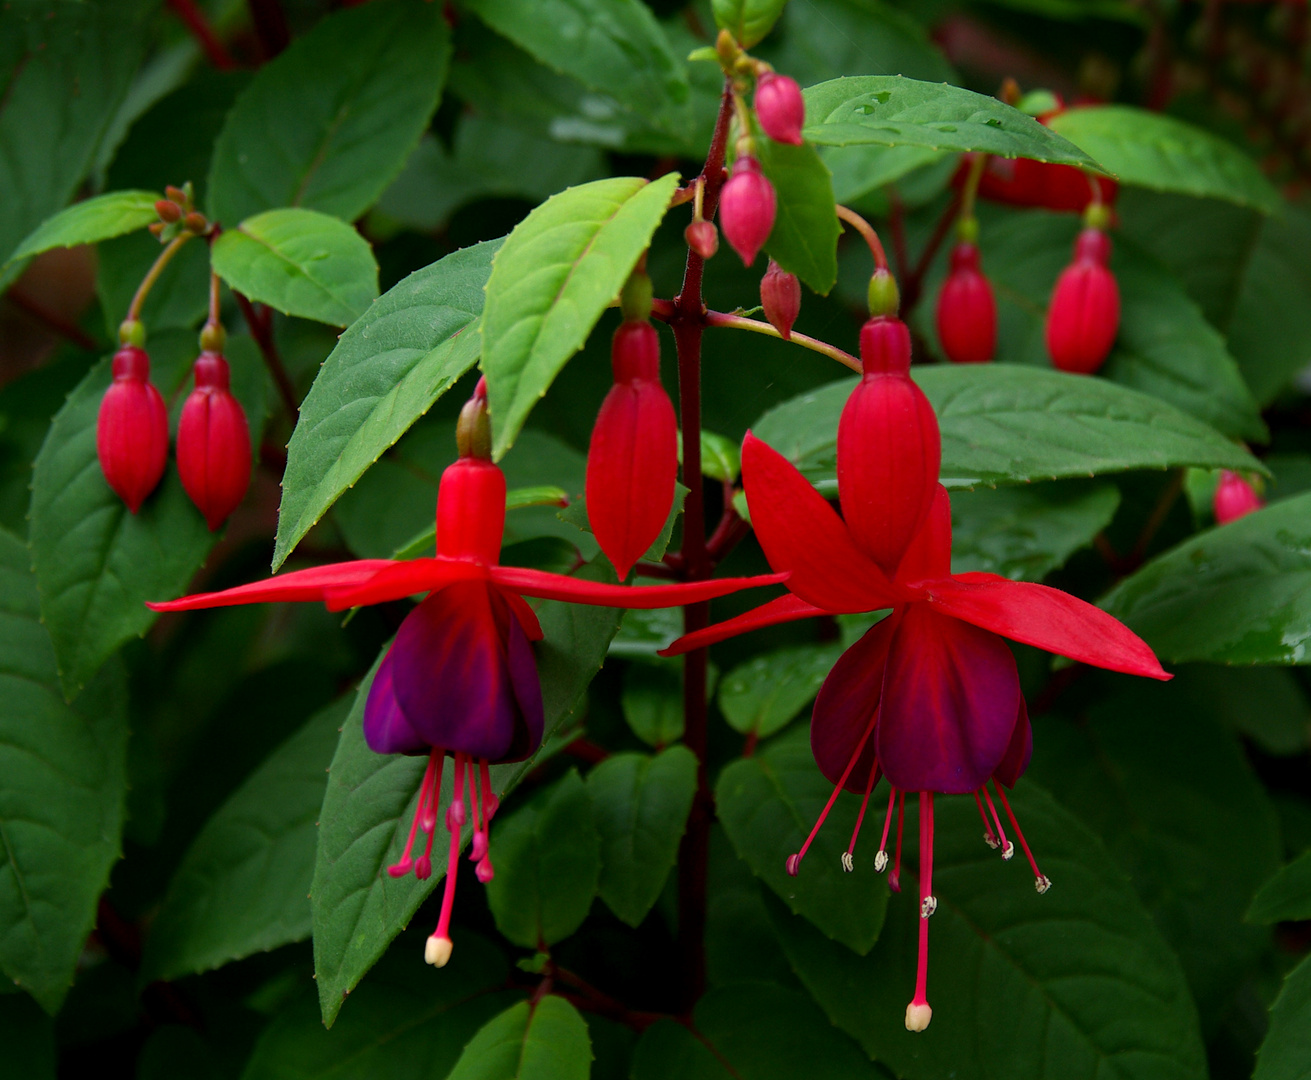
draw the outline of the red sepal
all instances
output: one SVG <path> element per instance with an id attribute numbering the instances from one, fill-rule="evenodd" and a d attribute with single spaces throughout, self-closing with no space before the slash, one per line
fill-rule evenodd
<path id="1" fill-rule="evenodd" d="M 177 432 L 177 465 L 183 486 L 191 500 L 203 514 L 211 531 L 217 530 L 242 500 L 250 483 L 252 459 L 249 431 L 244 411 L 229 389 L 228 363 L 217 353 L 203 352 L 194 365 L 195 388 L 184 405 Z"/>
<path id="2" fill-rule="evenodd" d="M 180 611 L 279 601 L 315 601 L 325 599 L 327 590 L 360 585 L 394 562 L 384 559 L 364 559 L 323 565 L 216 592 L 196 594 L 165 602 L 147 602 L 147 607 L 155 611 Z"/>
<path id="3" fill-rule="evenodd" d="M 438 557 L 398 561 L 385 561 L 381 569 L 362 582 L 325 589 L 324 600 L 330 610 L 335 611 L 401 599 L 418 594 L 434 592 L 456 581 L 469 580 L 487 580 L 490 576 L 489 568 L 476 561 Z"/>
<path id="4" fill-rule="evenodd" d="M 112 362 L 113 380 L 101 402 L 97 422 L 97 456 L 107 483 L 134 515 L 161 479 L 167 462 L 169 436 L 167 410 L 159 392 L 149 381 L 149 361 L 144 349 L 124 345 L 115 355 Z"/>
<path id="5" fill-rule="evenodd" d="M 1075 259 L 1061 274 L 1053 292 L 1047 315 L 1046 342 L 1054 367 L 1067 372 L 1089 374 L 1096 372 L 1105 361 L 1114 343 L 1119 328 L 1120 304 L 1118 284 L 1107 264 L 1110 256 L 1110 241 L 1100 230 L 1085 228 L 1077 240 Z"/>
<path id="6" fill-rule="evenodd" d="M 782 583 L 788 579 L 786 573 L 739 578 L 728 578 L 655 586 L 635 586 L 613 585 L 522 567 L 497 566 L 490 569 L 491 580 L 503 589 L 534 597 L 603 606 L 646 609 L 678 606 L 716 598 L 742 589 Z"/>
<path id="7" fill-rule="evenodd" d="M 825 610 L 810 604 L 790 592 L 754 609 L 728 620 L 682 636 L 658 653 L 662 656 L 677 656 L 692 650 L 707 647 L 726 639 L 752 630 L 829 613 Z"/>
<path id="8" fill-rule="evenodd" d="M 951 270 L 939 294 L 936 315 L 936 325 L 941 346 L 948 359 L 956 363 L 983 363 L 993 359 L 996 342 L 996 304 L 990 283 L 980 270 L 978 247 L 971 243 L 959 243 L 951 253 Z"/>

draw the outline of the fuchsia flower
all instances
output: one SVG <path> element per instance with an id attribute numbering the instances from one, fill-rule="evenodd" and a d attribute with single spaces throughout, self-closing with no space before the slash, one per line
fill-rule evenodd
<path id="1" fill-rule="evenodd" d="M 225 358 L 219 352 L 204 350 L 195 362 L 193 369 L 195 387 L 183 406 L 177 432 L 177 460 L 180 479 L 189 497 L 205 517 L 211 531 L 217 530 L 244 498 L 251 478 L 252 457 L 248 424 L 242 407 L 230 391 L 230 370 Z"/>
<path id="2" fill-rule="evenodd" d="M 722 190 L 719 209 L 721 223 L 725 237 L 746 265 L 750 266 L 772 232 L 776 214 L 776 193 L 770 181 L 765 176 L 758 161 L 748 154 L 742 154 L 734 163 L 732 175 Z"/>
<path id="3" fill-rule="evenodd" d="M 1117 281 L 1109 266 L 1112 247 L 1110 239 L 1100 228 L 1084 228 L 1076 239 L 1073 261 L 1061 273 L 1054 289 L 1047 314 L 1046 341 L 1054 366 L 1063 371 L 1082 374 L 1094 374 L 1106 360 L 1117 336 L 1120 317 L 1120 299 Z"/>
<path id="4" fill-rule="evenodd" d="M 805 104 L 799 84 L 790 77 L 768 72 L 760 77 L 757 83 L 754 101 L 757 117 L 762 128 L 769 137 L 778 142 L 799 146 L 803 144 L 802 131 L 805 118 Z"/>
<path id="5" fill-rule="evenodd" d="M 474 819 L 472 854 L 480 881 L 490 881 L 494 871 L 487 857 L 488 827 L 497 805 L 489 783 L 488 764 L 521 760 L 536 752 L 543 734 L 543 704 L 531 643 L 544 635 L 526 596 L 624 608 L 658 608 L 708 600 L 748 586 L 781 582 L 785 574 L 644 587 L 610 585 L 527 568 L 498 566 L 504 522 L 506 486 L 502 472 L 491 460 L 485 386 L 482 382 L 462 413 L 456 435 L 461 457 L 442 474 L 436 511 L 437 557 L 402 561 L 372 559 L 326 565 L 227 590 L 147 605 L 157 611 L 175 611 L 273 601 L 323 601 L 334 611 L 429 593 L 403 622 L 370 687 L 364 718 L 365 741 L 377 753 L 428 756 L 417 808 L 402 859 L 388 870 L 396 878 L 413 871 L 421 880 L 431 874 L 431 852 L 436 833 L 441 775 L 446 754 L 454 758 L 453 796 L 445 814 L 450 840 L 445 890 L 438 926 L 426 943 L 425 959 L 442 967 L 452 954 L 449 928 L 468 796 Z M 428 835 L 422 856 L 411 858 L 418 830 Z"/>
<path id="6" fill-rule="evenodd" d="M 949 360 L 956 363 L 985 363 L 992 359 L 995 351 L 997 322 L 995 298 L 989 281 L 980 268 L 979 249 L 973 242 L 960 242 L 951 252 L 949 274 L 939 295 L 936 316 L 936 324 L 940 342 Z"/>
<path id="7" fill-rule="evenodd" d="M 124 343 L 114 355 L 112 363 L 113 381 L 101 402 L 97 423 L 97 455 L 106 482 L 135 515 L 145 499 L 160 482 L 167 462 L 169 436 L 167 410 L 158 389 L 149 381 L 150 367 L 148 355 L 143 348 Z"/>
<path id="8" fill-rule="evenodd" d="M 802 299 L 800 283 L 796 275 L 785 271 L 771 258 L 760 285 L 761 304 L 767 319 L 785 340 L 790 340 L 792 328 L 798 318 Z"/>
<path id="9" fill-rule="evenodd" d="M 678 639 L 665 653 L 680 654 L 755 628 L 823 614 L 892 610 L 839 658 L 815 700 L 811 731 L 813 756 L 836 789 L 803 847 L 786 861 L 793 875 L 842 788 L 863 795 L 856 833 L 881 774 L 892 786 L 875 868 L 883 870 L 894 801 L 903 806 L 906 791 L 920 795 L 920 951 L 916 990 L 905 1019 L 909 1030 L 923 1030 L 932 1015 L 926 997 L 928 920 L 937 906 L 932 891 L 933 794 L 974 794 L 984 821 L 986 841 L 1009 857 L 1014 852 L 986 785 L 990 782 L 1030 862 L 1040 894 L 1050 886 L 1027 846 L 1004 793 L 1028 767 L 1032 735 L 1013 656 L 1003 636 L 1114 671 L 1168 680 L 1148 645 L 1108 614 L 1059 590 L 985 573 L 951 574 L 951 528 L 948 495 L 938 482 L 940 436 L 933 408 L 909 376 L 910 338 L 900 320 L 886 316 L 868 321 L 860 337 L 864 374 L 843 411 L 837 441 L 837 472 L 842 518 L 785 458 L 748 432 L 741 469 L 757 537 L 773 569 L 789 573 L 787 594 L 746 614 Z M 900 827 L 891 886 L 899 887 Z M 854 833 L 842 864 L 851 870 L 856 840 Z"/>
<path id="10" fill-rule="evenodd" d="M 1250 483 L 1239 474 L 1229 470 L 1223 470 L 1213 498 L 1213 510 L 1217 524 L 1226 524 L 1264 507 L 1264 502 Z"/>

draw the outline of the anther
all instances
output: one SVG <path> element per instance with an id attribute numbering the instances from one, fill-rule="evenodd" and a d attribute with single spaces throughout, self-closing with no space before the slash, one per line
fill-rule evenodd
<path id="1" fill-rule="evenodd" d="M 875 854 L 874 865 L 876 872 L 882 872 L 888 867 L 889 858 L 885 850 L 880 850 Z"/>
<path id="2" fill-rule="evenodd" d="M 492 880 L 494 876 L 494 869 L 489 857 L 484 856 L 478 863 L 475 869 L 475 874 L 477 878 L 481 883 L 486 884 Z"/>
<path id="3" fill-rule="evenodd" d="M 921 907 L 921 917 L 926 919 L 933 915 L 936 911 L 937 905 L 936 897 L 929 895 L 922 900 Z"/>
<path id="4" fill-rule="evenodd" d="M 1008 861 L 1012 859 L 1015 850 L 1014 843 L 1008 840 L 1002 854 L 1002 858 L 1004 861 Z"/>
<path id="5" fill-rule="evenodd" d="M 412 858 L 404 857 L 399 862 L 388 867 L 388 873 L 393 878 L 399 878 L 408 874 L 412 869 L 414 864 Z"/>
<path id="6" fill-rule="evenodd" d="M 847 851 L 842 854 L 841 859 L 841 864 L 844 871 L 850 874 L 854 869 L 854 860 L 851 852 Z"/>
<path id="7" fill-rule="evenodd" d="M 1052 884 L 1051 880 L 1045 875 L 1040 874 L 1035 881 L 1035 889 L 1040 894 L 1044 894 L 1051 888 Z"/>
<path id="8" fill-rule="evenodd" d="M 787 873 L 792 877 L 796 877 L 798 873 L 801 857 L 799 853 L 795 853 L 788 856 L 785 864 Z"/>
<path id="9" fill-rule="evenodd" d="M 415 876 L 420 880 L 426 880 L 431 876 L 432 868 L 431 858 L 427 853 L 416 860 L 414 866 Z"/>
<path id="10" fill-rule="evenodd" d="M 426 963 L 438 968 L 443 967 L 449 962 L 453 949 L 453 943 L 449 937 L 440 937 L 435 934 L 426 939 L 424 958 Z"/>

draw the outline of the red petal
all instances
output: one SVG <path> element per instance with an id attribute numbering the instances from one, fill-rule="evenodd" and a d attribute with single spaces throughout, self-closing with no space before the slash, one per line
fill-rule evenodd
<path id="1" fill-rule="evenodd" d="M 1060 590 L 1037 584 L 1017 582 L 989 573 L 967 573 L 930 584 L 930 604 L 954 617 L 1018 641 L 1079 661 L 1119 672 L 1166 680 L 1173 677 L 1163 671 L 1153 651 L 1144 641 L 1108 613 Z"/>
<path id="2" fill-rule="evenodd" d="M 839 783 L 880 701 L 888 652 L 902 618 L 895 612 L 869 630 L 838 659 L 821 688 L 814 706 L 811 727 L 811 746 L 813 755 L 822 772 L 832 784 Z M 863 749 L 861 759 L 848 775 L 846 789 L 862 794 L 867 790 L 871 770 L 875 765 L 876 738 L 870 738 Z"/>
<path id="3" fill-rule="evenodd" d="M 896 581 L 910 583 L 950 577 L 952 533 L 950 499 L 943 485 L 938 485 L 933 502 L 923 524 L 908 548 L 897 570 Z"/>
<path id="4" fill-rule="evenodd" d="M 1011 741 L 1001 762 L 994 771 L 994 779 L 1011 789 L 1025 771 L 1030 761 L 1032 750 L 1032 730 L 1027 711 L 1027 705 L 1021 693 L 1017 720 L 1011 736 Z"/>
<path id="5" fill-rule="evenodd" d="M 499 590 L 500 594 L 505 600 L 520 624 L 529 641 L 541 641 L 544 636 L 540 623 L 534 611 L 521 596 L 511 590 Z"/>
<path id="6" fill-rule="evenodd" d="M 784 456 L 748 432 L 743 445 L 743 474 L 754 530 L 772 568 L 791 572 L 788 589 L 811 604 L 833 613 L 863 612 L 888 607 L 911 595 L 893 586 L 881 569 L 856 547 L 845 524 L 829 504 Z"/>
<path id="7" fill-rule="evenodd" d="M 394 562 L 388 561 L 384 567 L 365 581 L 326 590 L 325 600 L 330 611 L 339 611 L 362 605 L 375 604 L 437 590 L 455 581 L 475 579 L 487 579 L 489 575 L 486 567 L 472 561 L 437 558 L 425 558 Z"/>
<path id="8" fill-rule="evenodd" d="M 663 656 L 676 656 L 695 649 L 703 648 L 739 634 L 785 622 L 827 614 L 826 610 L 813 606 L 790 592 L 763 605 L 736 617 L 680 637 L 669 646 L 658 653 Z"/>
<path id="9" fill-rule="evenodd" d="M 522 567 L 497 566 L 490 569 L 491 579 L 497 585 L 524 595 L 602 606 L 645 609 L 677 606 L 712 599 L 746 588 L 784 583 L 787 574 L 764 575 L 753 577 L 727 578 L 659 586 L 635 586 L 613 585 Z"/>
<path id="10" fill-rule="evenodd" d="M 277 601 L 322 601 L 329 590 L 358 585 L 366 581 L 383 569 L 394 564 L 391 560 L 373 559 L 329 564 L 291 573 L 218 592 L 197 594 L 166 602 L 146 602 L 149 608 L 156 611 L 179 611 Z"/>

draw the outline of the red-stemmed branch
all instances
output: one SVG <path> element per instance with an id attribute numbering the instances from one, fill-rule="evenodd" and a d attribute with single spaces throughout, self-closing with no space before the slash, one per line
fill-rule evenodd
<path id="1" fill-rule="evenodd" d="M 203 10 L 192 0 L 166 0 L 169 6 L 201 46 L 212 66 L 220 70 L 233 70 L 238 66 L 211 26 Z"/>

